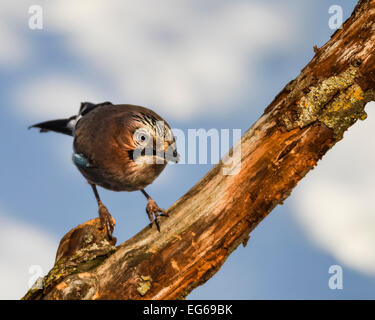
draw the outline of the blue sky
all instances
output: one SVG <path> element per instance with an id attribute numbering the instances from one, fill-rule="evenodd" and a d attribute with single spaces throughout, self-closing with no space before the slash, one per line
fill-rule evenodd
<path id="1" fill-rule="evenodd" d="M 0 36 L 7 45 L 0 48 L 0 97 L 1 101 L 0 134 L 3 155 L 0 159 L 0 220 L 0 298 L 20 298 L 26 290 L 31 277 L 30 266 L 39 265 L 45 274 L 52 264 L 59 240 L 71 228 L 97 215 L 97 208 L 92 191 L 71 162 L 71 138 L 53 133 L 43 134 L 25 129 L 34 122 L 73 115 L 78 110 L 80 101 L 131 103 L 151 107 L 168 121 L 172 128 L 186 129 L 191 128 L 240 128 L 244 132 L 261 114 L 274 97 L 305 65 L 313 56 L 313 45 L 322 46 L 334 31 L 328 27 L 328 8 L 334 3 L 342 6 L 345 20 L 351 13 L 356 1 L 267 1 L 189 1 L 161 1 L 157 7 L 150 1 L 52 1 L 38 1 L 43 8 L 44 30 L 29 30 L 28 25 L 28 7 L 36 1 L 20 1 L 17 5 L 8 0 L 0 3 Z M 189 299 L 322 299 L 375 298 L 375 214 L 371 200 L 374 190 L 373 162 L 375 158 L 375 148 L 362 148 L 363 141 L 373 134 L 375 113 L 367 108 L 370 117 L 347 132 L 345 137 L 298 186 L 283 206 L 278 206 L 252 233 L 247 248 L 239 247 L 214 277 L 191 293 Z M 144 197 L 140 192 L 118 193 L 100 189 L 101 198 L 117 221 L 115 235 L 120 243 L 138 232 L 147 222 Z M 210 169 L 212 165 L 175 165 L 168 167 L 147 190 L 161 207 L 167 208 L 186 192 Z M 336 264 L 343 266 L 344 290 L 328 289 L 328 267 Z"/>

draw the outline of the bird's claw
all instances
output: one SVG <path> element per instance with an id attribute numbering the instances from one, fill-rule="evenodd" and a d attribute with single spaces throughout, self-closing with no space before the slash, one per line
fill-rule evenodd
<path id="1" fill-rule="evenodd" d="M 159 217 L 162 216 L 168 217 L 169 216 L 165 210 L 160 208 L 153 199 L 148 199 L 148 202 L 146 207 L 146 211 L 148 215 L 150 221 L 150 225 L 152 228 L 152 225 L 154 222 L 156 226 L 158 231 L 160 232 L 160 224 Z"/>
<path id="2" fill-rule="evenodd" d="M 106 207 L 102 204 L 99 207 L 99 217 L 101 222 L 101 226 L 102 228 L 106 228 L 109 240 L 111 240 L 114 229 L 115 223 L 113 218 Z"/>

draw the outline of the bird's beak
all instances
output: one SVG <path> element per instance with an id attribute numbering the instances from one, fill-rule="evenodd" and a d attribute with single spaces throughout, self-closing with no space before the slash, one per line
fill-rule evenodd
<path id="1" fill-rule="evenodd" d="M 153 157 L 159 159 L 158 161 L 164 162 L 165 164 L 168 162 L 178 163 L 180 159 L 180 155 L 177 151 L 176 143 L 174 142 L 171 144 L 165 142 L 164 147 L 155 148 L 153 144 L 142 146 L 137 149 L 129 151 L 129 156 L 132 160 L 137 161 L 141 157 L 143 158 L 144 156 Z M 156 162 L 159 163 L 161 162 Z"/>
<path id="2" fill-rule="evenodd" d="M 165 152 L 165 159 L 169 162 L 178 163 L 180 159 L 180 156 L 178 152 L 177 151 L 177 147 L 175 142 L 168 146 L 168 147 L 166 151 Z"/>

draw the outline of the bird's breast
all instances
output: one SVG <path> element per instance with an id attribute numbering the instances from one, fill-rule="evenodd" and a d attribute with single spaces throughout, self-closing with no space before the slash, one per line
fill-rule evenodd
<path id="1" fill-rule="evenodd" d="M 156 164 L 138 163 L 130 159 L 123 155 L 114 155 L 111 159 L 104 161 L 91 161 L 94 163 L 89 166 L 82 166 L 75 163 L 78 169 L 89 182 L 103 187 L 110 190 L 119 191 L 133 191 L 142 189 L 153 182 L 160 174 L 167 164 Z"/>

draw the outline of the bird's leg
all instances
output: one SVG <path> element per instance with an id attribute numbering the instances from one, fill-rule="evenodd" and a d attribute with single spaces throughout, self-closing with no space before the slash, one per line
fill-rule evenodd
<path id="1" fill-rule="evenodd" d="M 160 227 L 159 216 L 164 216 L 168 217 L 168 215 L 165 210 L 160 208 L 144 189 L 141 189 L 141 191 L 144 195 L 146 198 L 148 202 L 146 207 L 146 211 L 148 215 L 150 222 L 151 227 L 153 222 L 155 222 L 155 224 L 159 232 L 160 232 Z"/>
<path id="2" fill-rule="evenodd" d="M 112 239 L 112 235 L 114 228 L 114 220 L 108 210 L 103 204 L 100 199 L 97 189 L 95 184 L 90 184 L 92 188 L 95 195 L 96 201 L 97 199 L 99 216 L 101 222 L 102 228 L 106 228 L 108 236 L 110 240 Z"/>

